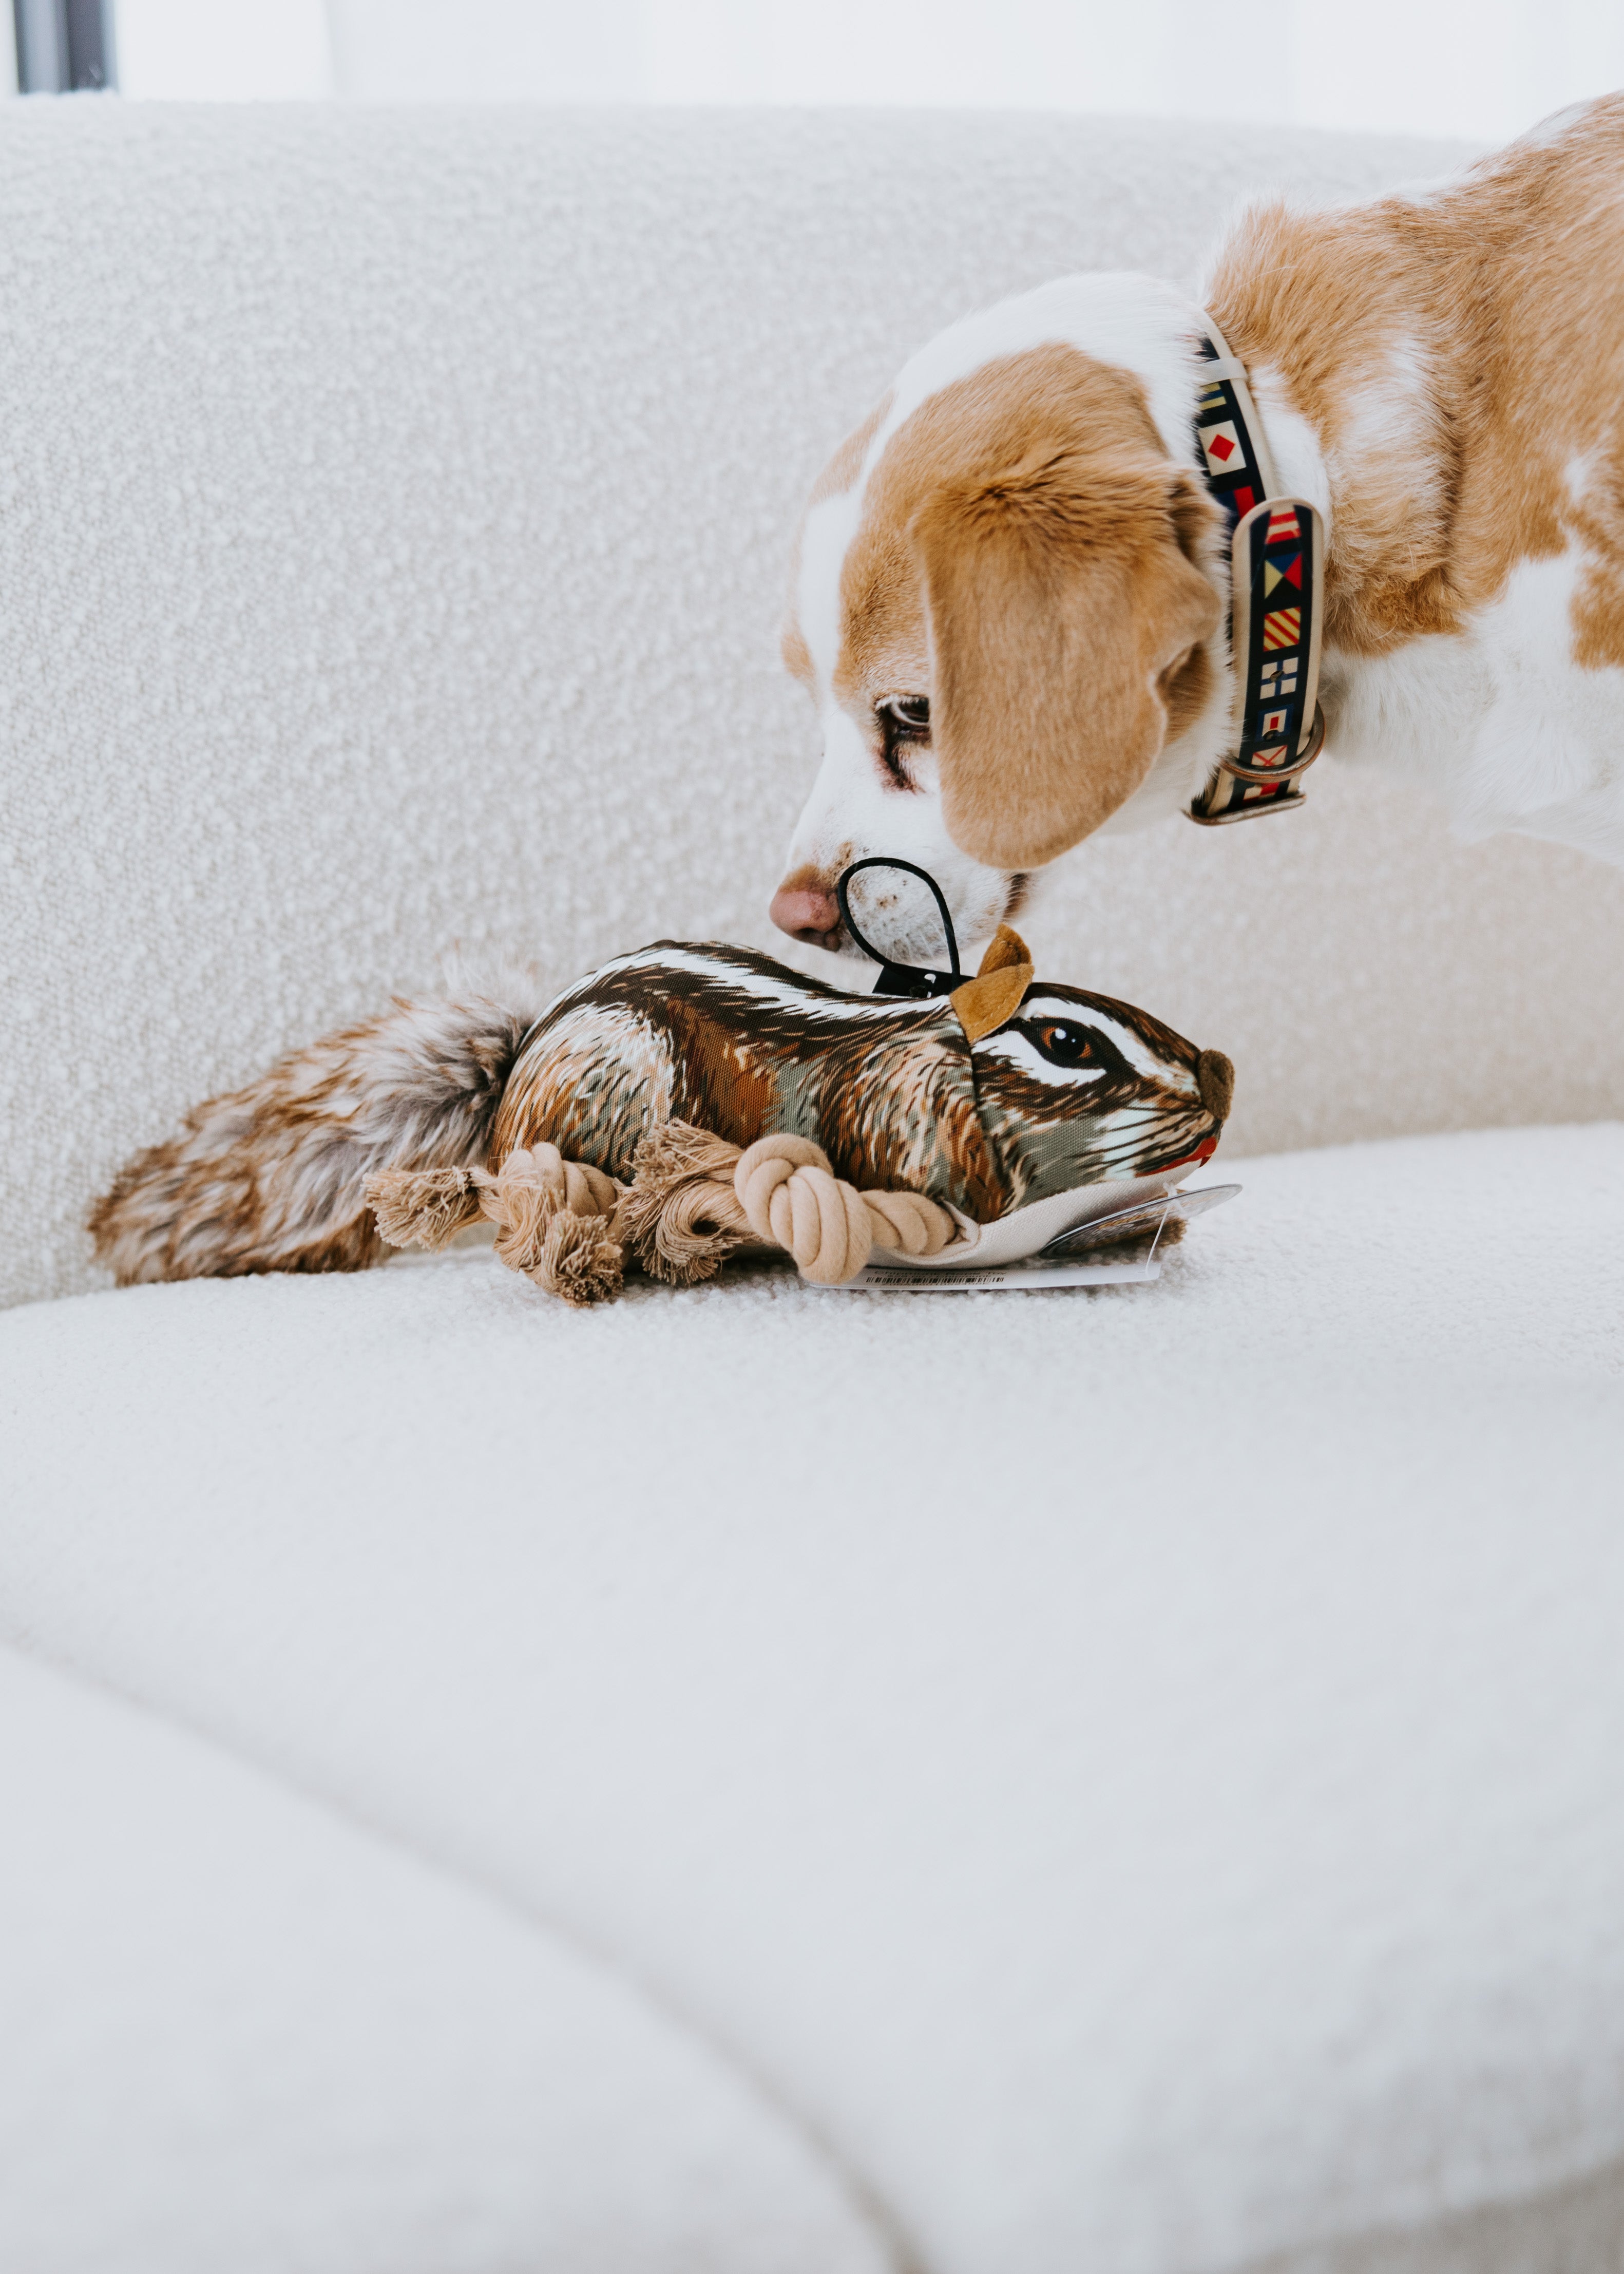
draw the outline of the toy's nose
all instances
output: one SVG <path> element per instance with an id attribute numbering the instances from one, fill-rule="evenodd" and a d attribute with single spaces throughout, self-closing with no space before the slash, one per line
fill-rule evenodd
<path id="1" fill-rule="evenodd" d="M 1216 1122 L 1222 1123 L 1229 1115 L 1233 1097 L 1234 1073 L 1232 1062 L 1222 1053 L 1207 1049 L 1200 1053 L 1196 1065 L 1196 1078 L 1203 1105 Z"/>
<path id="2" fill-rule="evenodd" d="M 833 895 L 825 891 L 787 882 L 776 892 L 770 907 L 771 919 L 778 929 L 805 943 L 830 948 L 836 946 L 840 923 L 839 907 Z"/>

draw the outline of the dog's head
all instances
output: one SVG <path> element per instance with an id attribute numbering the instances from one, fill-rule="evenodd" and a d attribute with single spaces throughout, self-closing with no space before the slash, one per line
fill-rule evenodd
<path id="1" fill-rule="evenodd" d="M 868 853 L 902 854 L 936 875 L 964 938 L 985 937 L 1019 903 L 1027 879 L 1134 800 L 1148 814 L 1180 802 L 1220 749 L 1229 699 L 1217 559 L 1220 517 L 1188 461 L 1198 364 L 1194 312 L 1167 289 L 1141 277 L 1079 276 L 1022 297 L 945 332 L 906 366 L 891 393 L 831 461 L 815 490 L 801 534 L 783 653 L 819 705 L 823 759 L 772 913 L 782 929 L 831 947 L 840 945 L 833 883 L 846 863 Z M 894 936 L 881 942 L 894 954 L 917 952 L 919 943 Z"/>

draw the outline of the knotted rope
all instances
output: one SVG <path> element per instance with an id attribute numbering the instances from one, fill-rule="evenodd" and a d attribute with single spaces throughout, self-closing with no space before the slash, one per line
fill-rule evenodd
<path id="1" fill-rule="evenodd" d="M 785 1133 L 766 1136 L 745 1149 L 680 1121 L 658 1126 L 640 1142 L 629 1189 L 597 1170 L 565 1159 L 551 1143 L 511 1155 L 495 1176 L 482 1169 L 380 1171 L 368 1179 L 365 1192 L 383 1238 L 392 1245 L 437 1248 L 482 1214 L 500 1225 L 495 1251 L 502 1261 L 574 1304 L 590 1303 L 619 1291 L 627 1247 L 650 1276 L 682 1286 L 712 1277 L 728 1256 L 747 1246 L 787 1251 L 809 1281 L 835 1285 L 857 1276 L 877 1247 L 914 1257 L 933 1257 L 957 1238 L 958 1227 L 947 1208 L 921 1193 L 858 1189 L 834 1175 L 826 1154 L 809 1140 Z"/>
<path id="2" fill-rule="evenodd" d="M 674 1121 L 650 1132 L 637 1149 L 633 1186 L 620 1207 L 619 1227 L 645 1270 L 683 1285 L 712 1276 L 729 1254 L 746 1246 L 788 1251 L 804 1276 L 820 1284 L 841 1284 L 863 1269 L 876 1246 L 914 1256 L 934 1256 L 958 1237 L 958 1224 L 944 1205 L 907 1191 L 859 1191 L 834 1175 L 826 1155 L 811 1141 L 786 1133 L 771 1134 L 746 1148 Z"/>
<path id="3" fill-rule="evenodd" d="M 495 1175 L 479 1167 L 421 1171 L 386 1170 L 366 1179 L 365 1196 L 375 1213 L 380 1234 L 392 1245 L 439 1249 L 461 1229 L 485 1216 L 499 1226 L 494 1249 L 502 1261 L 571 1304 L 587 1305 L 618 1292 L 623 1280 L 623 1250 L 612 1221 L 624 1189 L 605 1172 L 564 1158 L 555 1146 L 545 1142 L 531 1149 L 515 1150 Z"/>
<path id="4" fill-rule="evenodd" d="M 834 1175 L 825 1154 L 811 1141 L 788 1134 L 773 1134 L 759 1140 L 737 1156 L 733 1178 L 734 1193 L 757 1239 L 789 1251 L 804 1277 L 822 1284 L 841 1284 L 865 1268 L 876 1246 L 912 1256 L 932 1257 L 956 1238 L 958 1226 L 945 1208 L 924 1195 L 906 1191 L 860 1191 Z"/>

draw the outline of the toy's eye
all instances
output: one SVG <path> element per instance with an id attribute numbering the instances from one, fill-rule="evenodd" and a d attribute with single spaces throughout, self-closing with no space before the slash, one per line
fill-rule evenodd
<path id="1" fill-rule="evenodd" d="M 876 712 L 888 733 L 899 739 L 918 741 L 929 737 L 930 724 L 930 704 L 928 697 L 915 695 L 898 695 L 882 698 L 876 705 Z"/>
<path id="2" fill-rule="evenodd" d="M 1074 1021 L 1022 1021 L 1019 1029 L 1046 1059 L 1060 1067 L 1104 1073 L 1116 1067 L 1117 1055 L 1095 1031 Z"/>

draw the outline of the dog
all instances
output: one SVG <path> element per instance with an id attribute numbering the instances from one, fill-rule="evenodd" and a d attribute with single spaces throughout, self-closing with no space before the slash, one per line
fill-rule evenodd
<path id="1" fill-rule="evenodd" d="M 1078 1186 L 1172 1175 L 1210 1159 L 1229 1108 L 1234 1070 L 1222 1052 L 1199 1050 L 1146 1013 L 1070 987 L 1034 982 L 1019 940 L 1006 933 L 976 981 L 934 1002 L 843 994 L 748 950 L 665 941 L 602 967 L 549 1002 L 537 1002 L 523 973 L 482 987 L 463 975 L 444 1000 L 410 1002 L 287 1055 L 248 1088 L 206 1102 L 187 1115 L 180 1133 L 128 1163 L 87 1219 L 97 1257 L 123 1284 L 275 1272 L 357 1271 L 383 1259 L 377 1181 L 407 1171 L 492 1172 L 549 1145 L 596 1180 L 598 1214 L 638 1171 L 640 1148 L 652 1133 L 680 1125 L 743 1148 L 772 1133 L 808 1139 L 856 1188 L 919 1193 L 956 1206 L 978 1224 Z M 481 1205 L 472 1179 L 457 1172 L 447 1188 L 470 1219 Z"/>
<path id="2" fill-rule="evenodd" d="M 1515 830 L 1624 861 L 1624 94 L 1568 110 L 1449 183 L 1319 212 L 1263 202 L 1243 213 L 1217 254 L 1198 303 L 1144 275 L 1075 275 L 956 324 L 921 349 L 814 487 L 796 548 L 783 659 L 818 705 L 823 755 L 770 913 L 782 930 L 834 952 L 846 946 L 834 882 L 866 854 L 904 855 L 936 876 L 961 936 L 978 940 L 1019 910 L 1037 874 L 1098 830 L 1135 828 L 1189 808 L 1235 746 L 1241 694 L 1229 650 L 1228 532 L 1194 432 L 1216 338 L 1244 374 L 1280 488 L 1318 512 L 1325 534 L 1320 700 L 1327 743 L 1342 764 L 1383 769 L 1434 791 L 1464 837 Z M 919 927 L 896 911 L 890 953 L 918 952 Z"/>

